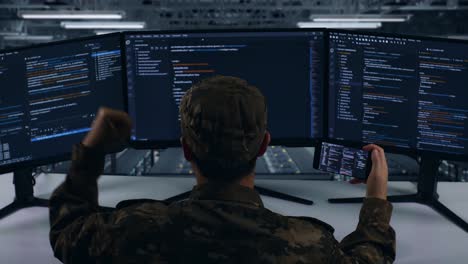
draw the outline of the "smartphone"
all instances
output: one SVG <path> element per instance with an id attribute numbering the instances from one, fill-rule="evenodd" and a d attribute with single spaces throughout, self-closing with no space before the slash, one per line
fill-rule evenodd
<path id="1" fill-rule="evenodd" d="M 328 172 L 352 177 L 363 180 L 366 180 L 370 172 L 372 166 L 370 152 L 356 148 L 344 146 L 336 143 L 331 143 L 321 141 L 315 149 L 314 162 L 313 167 L 316 169 Z"/>

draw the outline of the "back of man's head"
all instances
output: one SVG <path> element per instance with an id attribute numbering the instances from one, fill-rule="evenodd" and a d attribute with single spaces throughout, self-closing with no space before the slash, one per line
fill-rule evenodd
<path id="1" fill-rule="evenodd" d="M 192 151 L 192 158 L 203 176 L 211 180 L 232 181 L 242 178 L 253 171 L 266 132 L 267 118 L 265 98 L 257 88 L 238 78 L 225 76 L 217 76 L 206 79 L 195 85 L 186 93 L 181 102 L 180 109 L 182 135 L 183 143 Z"/>

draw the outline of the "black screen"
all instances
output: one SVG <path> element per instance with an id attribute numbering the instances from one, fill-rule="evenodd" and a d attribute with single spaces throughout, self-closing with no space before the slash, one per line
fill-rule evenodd
<path id="1" fill-rule="evenodd" d="M 105 106 L 123 110 L 123 97 L 120 50 L 120 36 L 113 35 L 84 40 L 80 40 L 34 47 L 0 53 L 0 165 L 12 165 L 18 162 L 36 160 L 44 160 L 67 154 L 71 151 L 72 145 L 81 141 L 86 132 L 90 130 L 90 125 L 99 107 Z"/>
<path id="2" fill-rule="evenodd" d="M 169 34 L 147 33 L 131 33 L 125 35 L 128 90 L 128 109 L 133 121 L 132 139 L 136 141 L 178 141 L 180 136 L 179 113 L 178 109 L 181 98 L 190 87 L 201 79 L 216 75 L 224 75 L 240 77 L 260 89 L 267 99 L 268 113 L 268 127 L 273 139 L 309 139 L 322 137 L 322 111 L 323 61 L 322 56 L 324 49 L 323 32 L 299 31 L 297 32 L 241 32 Z"/>
<path id="3" fill-rule="evenodd" d="M 337 32 L 330 32 L 329 74 L 329 137 L 333 139 L 380 144 L 400 148 L 455 154 L 468 154 L 468 104 L 466 100 L 468 93 L 466 86 L 468 80 L 468 44 L 448 41 L 383 36 Z"/>
<path id="4" fill-rule="evenodd" d="M 319 161 L 319 165 L 318 169 L 329 172 L 359 178 L 361 179 L 366 178 L 366 168 L 369 152 L 336 144 L 329 143 L 323 142 L 321 148 Z"/>

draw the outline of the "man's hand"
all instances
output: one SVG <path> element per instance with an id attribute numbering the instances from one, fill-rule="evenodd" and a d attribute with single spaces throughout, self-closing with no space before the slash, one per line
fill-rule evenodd
<path id="1" fill-rule="evenodd" d="M 111 153 L 120 151 L 126 148 L 129 140 L 131 128 L 131 121 L 128 115 L 124 112 L 115 110 L 108 108 L 100 108 L 96 117 L 92 125 L 91 130 L 86 136 L 82 142 L 83 145 L 90 148 L 94 148 L 105 153 Z"/>
<path id="2" fill-rule="evenodd" d="M 384 151 L 381 147 L 374 144 L 370 144 L 363 147 L 363 149 L 367 151 L 371 151 L 372 167 L 371 171 L 367 180 L 367 195 L 365 195 L 369 198 L 378 198 L 386 200 L 387 198 L 388 167 Z"/>

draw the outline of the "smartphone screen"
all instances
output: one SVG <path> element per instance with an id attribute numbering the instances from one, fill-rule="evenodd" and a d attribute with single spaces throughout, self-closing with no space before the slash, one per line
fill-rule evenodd
<path id="1" fill-rule="evenodd" d="M 324 171 L 362 179 L 366 179 L 370 170 L 370 159 L 369 152 L 363 150 L 326 142 L 322 142 L 318 149 L 316 149 L 316 153 L 314 159 L 314 168 Z"/>

